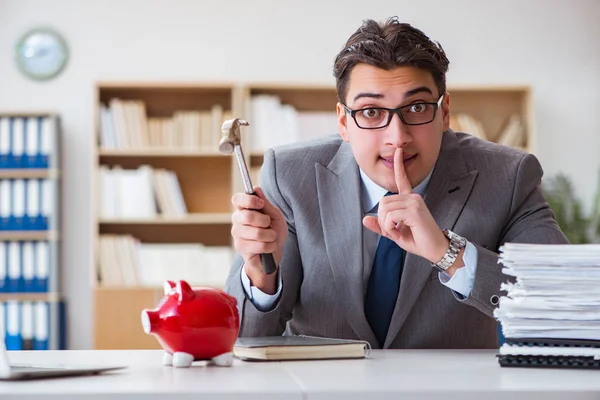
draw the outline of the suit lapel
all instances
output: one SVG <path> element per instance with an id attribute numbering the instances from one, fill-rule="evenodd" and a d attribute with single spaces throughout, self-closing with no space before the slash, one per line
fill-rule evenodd
<path id="1" fill-rule="evenodd" d="M 343 143 L 338 152 L 327 167 L 316 163 L 316 177 L 320 215 L 322 222 L 326 249 L 335 283 L 335 289 L 341 299 L 347 299 L 348 321 L 358 337 L 376 344 L 376 339 L 364 315 L 363 280 L 362 222 L 363 212 L 361 206 L 361 187 L 359 169 L 353 157 L 350 147 L 347 143 Z"/>
<path id="2" fill-rule="evenodd" d="M 424 201 L 440 229 L 452 229 L 464 206 L 469 196 L 478 173 L 476 170 L 468 171 L 463 155 L 454 132 L 450 130 L 443 134 L 443 139 L 440 154 L 424 196 Z M 384 347 L 389 347 L 393 342 L 413 307 L 418 296 L 429 279 L 432 269 L 430 262 L 424 258 L 408 253 L 406 257 L 397 300 Z"/>

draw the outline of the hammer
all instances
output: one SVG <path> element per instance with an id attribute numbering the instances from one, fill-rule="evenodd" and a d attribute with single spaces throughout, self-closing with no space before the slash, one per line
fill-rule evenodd
<path id="1" fill-rule="evenodd" d="M 245 160 L 241 145 L 240 126 L 249 126 L 248 122 L 238 118 L 225 121 L 222 126 L 222 138 L 219 144 L 219 152 L 226 154 L 230 154 L 235 153 L 238 166 L 241 174 L 245 189 L 245 193 L 251 195 L 255 195 Z M 260 255 L 263 272 L 268 275 L 274 273 L 276 269 L 276 265 L 272 254 L 264 254 Z"/>

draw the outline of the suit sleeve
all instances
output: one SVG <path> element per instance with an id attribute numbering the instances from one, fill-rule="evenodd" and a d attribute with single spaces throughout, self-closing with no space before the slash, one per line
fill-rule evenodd
<path id="1" fill-rule="evenodd" d="M 303 275 L 293 218 L 293 210 L 280 191 L 277 179 L 277 168 L 274 150 L 270 150 L 265 153 L 261 174 L 262 188 L 268 200 L 281 210 L 288 224 L 288 237 L 284 245 L 283 256 L 279 268 L 282 285 L 281 295 L 273 309 L 266 311 L 259 311 L 247 296 L 241 281 L 241 269 L 243 265 L 243 258 L 237 253 L 228 276 L 225 287 L 225 291 L 236 298 L 238 305 L 238 310 L 240 318 L 240 337 L 274 336 L 283 334 L 285 330 L 287 321 L 291 319 L 294 306 L 297 300 L 299 290 Z"/>
<path id="2" fill-rule="evenodd" d="M 498 243 L 497 248 L 489 249 L 476 245 L 478 254 L 476 271 L 472 290 L 469 297 L 462 303 L 472 305 L 488 316 L 493 316 L 493 311 L 502 295 L 500 288 L 501 283 L 507 282 L 510 277 L 502 273 L 502 265 L 498 263 L 498 249 L 506 242 L 552 244 L 565 244 L 569 242 L 555 221 L 554 214 L 543 196 L 541 188 L 542 168 L 536 157 L 528 153 L 522 159 L 517 170 L 509 213 Z"/>

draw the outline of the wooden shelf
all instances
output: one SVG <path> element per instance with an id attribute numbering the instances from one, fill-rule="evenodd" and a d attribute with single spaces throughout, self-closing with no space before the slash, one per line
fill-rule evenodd
<path id="1" fill-rule="evenodd" d="M 48 169 L 28 169 L 24 168 L 22 169 L 0 169 L 0 179 L 37 179 L 58 178 L 59 174 L 58 170 Z"/>
<path id="2" fill-rule="evenodd" d="M 196 149 L 190 150 L 174 148 L 143 148 L 141 149 L 126 149 L 108 150 L 104 149 L 100 150 L 98 154 L 100 158 L 121 157 L 231 157 L 231 155 L 224 154 L 212 149 Z"/>
<path id="3" fill-rule="evenodd" d="M 0 231 L 0 241 L 33 241 L 54 240 L 58 240 L 58 233 L 50 231 Z"/>
<path id="4" fill-rule="evenodd" d="M 114 220 L 100 219 L 99 223 L 103 225 L 109 224 L 116 225 L 193 225 L 216 224 L 231 224 L 231 213 L 214 213 L 212 214 L 208 213 L 206 214 L 189 214 L 185 217 L 179 218 L 158 217 L 153 219 L 116 219 Z"/>
<path id="5" fill-rule="evenodd" d="M 23 301 L 39 301 L 56 302 L 61 300 L 60 293 L 4 293 L 0 293 L 0 302 L 12 300 Z"/>
<path id="6" fill-rule="evenodd" d="M 148 224 L 101 223 L 98 228 L 100 236 L 101 234 L 131 235 L 143 242 L 148 243 L 200 243 L 210 246 L 230 246 L 232 242 L 231 233 L 231 225 L 223 223 L 186 224 L 170 223 L 165 223 L 158 225 Z"/>
<path id="7" fill-rule="evenodd" d="M 121 85 L 114 83 L 98 84 L 100 102 L 106 104 L 113 98 L 118 98 L 122 100 L 142 100 L 146 106 L 147 115 L 153 117 L 171 117 L 174 112 L 184 110 L 209 110 L 213 105 L 218 104 L 222 106 L 224 110 L 232 110 L 232 85 L 199 85 L 179 83 L 173 85 L 163 84 L 133 84 L 125 83 Z"/>
<path id="8" fill-rule="evenodd" d="M 249 161 L 250 166 L 261 166 L 264 160 L 264 155 L 263 153 L 253 152 L 250 154 Z"/>

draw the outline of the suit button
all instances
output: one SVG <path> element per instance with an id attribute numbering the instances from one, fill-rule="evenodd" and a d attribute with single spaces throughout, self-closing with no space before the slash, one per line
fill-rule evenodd
<path id="1" fill-rule="evenodd" d="M 495 295 L 492 295 L 490 298 L 490 303 L 495 306 L 499 304 L 499 296 Z"/>

